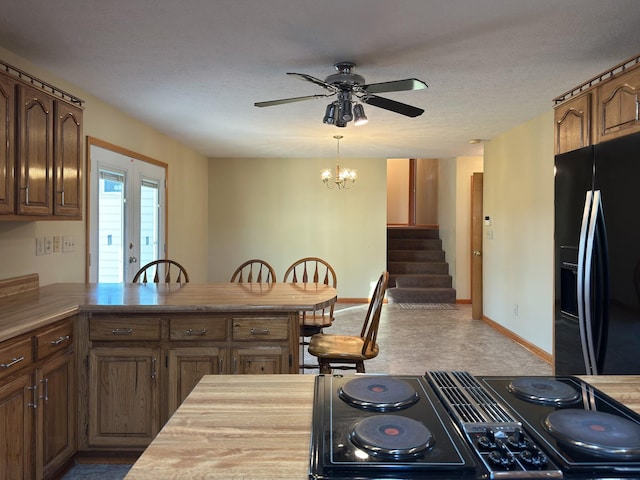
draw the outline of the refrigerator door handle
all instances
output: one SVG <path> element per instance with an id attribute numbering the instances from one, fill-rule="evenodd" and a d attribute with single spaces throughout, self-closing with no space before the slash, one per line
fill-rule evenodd
<path id="1" fill-rule="evenodd" d="M 578 318 L 584 362 L 587 375 L 597 375 L 597 367 L 593 345 L 591 299 L 591 277 L 593 246 L 595 227 L 595 218 L 597 214 L 597 208 L 594 208 L 594 192 L 590 190 L 586 194 L 579 241 L 577 276 Z"/>

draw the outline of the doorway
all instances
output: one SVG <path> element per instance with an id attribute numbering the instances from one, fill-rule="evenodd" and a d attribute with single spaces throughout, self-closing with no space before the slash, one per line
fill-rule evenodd
<path id="1" fill-rule="evenodd" d="M 142 265 L 160 258 L 165 258 L 167 253 L 166 238 L 166 181 L 167 165 L 163 163 L 88 136 L 89 187 L 87 195 L 89 199 L 88 242 L 89 248 L 87 278 L 89 282 L 116 283 L 129 282 Z"/>
<path id="2" fill-rule="evenodd" d="M 471 177 L 471 261 L 471 289 L 472 319 L 478 320 L 482 318 L 483 312 L 483 289 L 482 272 L 483 262 L 482 258 L 483 250 L 483 173 L 473 173 Z"/>

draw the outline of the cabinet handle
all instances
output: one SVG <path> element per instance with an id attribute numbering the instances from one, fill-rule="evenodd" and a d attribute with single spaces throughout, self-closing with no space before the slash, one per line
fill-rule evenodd
<path id="1" fill-rule="evenodd" d="M 45 377 L 45 378 L 41 380 L 41 383 L 44 383 L 44 394 L 39 397 L 39 398 L 45 400 L 43 401 L 48 401 L 48 378 Z"/>
<path id="2" fill-rule="evenodd" d="M 67 335 L 63 337 L 62 336 L 55 340 L 52 340 L 50 343 L 55 346 L 59 345 L 65 341 L 70 339 L 70 337 L 71 336 Z"/>
<path id="3" fill-rule="evenodd" d="M 221 358 L 219 358 L 218 362 L 219 366 L 218 364 L 219 369 L 218 374 L 222 374 L 223 370 L 223 359 Z"/>
<path id="4" fill-rule="evenodd" d="M 157 374 L 156 365 L 157 361 L 155 357 L 153 358 L 152 359 L 152 368 L 151 379 L 155 381 L 156 379 Z"/>
<path id="5" fill-rule="evenodd" d="M 251 328 L 250 333 L 253 335 L 268 335 L 271 333 L 270 332 L 269 328 Z"/>
<path id="6" fill-rule="evenodd" d="M 236 357 L 234 357 L 233 362 L 233 373 L 236 374 L 238 373 L 238 358 Z"/>
<path id="7" fill-rule="evenodd" d="M 21 356 L 17 358 L 13 358 L 11 362 L 7 363 L 0 364 L 0 367 L 6 369 L 7 369 L 15 365 L 24 360 L 24 356 Z"/>
<path id="8" fill-rule="evenodd" d="M 117 328 L 112 330 L 112 334 L 115 335 L 130 335 L 133 333 L 133 329 L 131 328 Z"/>
<path id="9" fill-rule="evenodd" d="M 65 206 L 65 193 L 63 189 L 61 192 L 61 206 Z"/>
<path id="10" fill-rule="evenodd" d="M 200 330 L 188 329 L 186 331 L 186 335 L 191 336 L 202 336 L 206 335 L 207 330 L 208 329 L 204 328 Z"/>
<path id="11" fill-rule="evenodd" d="M 27 406 L 36 409 L 37 407 L 37 384 L 32 386 L 27 387 L 28 390 L 32 390 L 33 392 L 33 401 L 32 403 L 28 403 Z"/>

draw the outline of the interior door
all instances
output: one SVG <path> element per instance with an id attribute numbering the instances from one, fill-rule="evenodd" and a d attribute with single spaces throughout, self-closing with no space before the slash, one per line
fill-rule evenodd
<path id="1" fill-rule="evenodd" d="M 90 282 L 109 283 L 129 282 L 142 265 L 154 260 L 166 257 L 166 193 L 165 188 L 166 166 L 136 158 L 124 151 L 117 151 L 100 145 L 90 144 L 90 184 L 89 235 L 88 244 L 90 249 L 88 278 Z"/>
<path id="2" fill-rule="evenodd" d="M 471 180 L 471 285 L 472 319 L 481 319 L 483 312 L 482 294 L 483 290 L 482 275 L 482 258 L 483 226 L 483 173 L 473 173 Z"/>

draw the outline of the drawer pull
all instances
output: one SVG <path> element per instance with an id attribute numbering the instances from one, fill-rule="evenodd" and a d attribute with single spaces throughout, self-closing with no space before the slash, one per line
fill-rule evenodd
<path id="1" fill-rule="evenodd" d="M 14 357 L 12 361 L 8 363 L 4 363 L 0 364 L 0 368 L 8 369 L 9 368 L 15 365 L 24 360 L 24 356 L 19 356 L 21 357 L 15 358 Z"/>
<path id="2" fill-rule="evenodd" d="M 189 329 L 186 330 L 186 335 L 191 336 L 202 336 L 206 335 L 207 329 L 205 328 L 199 330 Z"/>
<path id="3" fill-rule="evenodd" d="M 117 328 L 112 330 L 112 334 L 115 335 L 131 335 L 133 332 L 133 328 Z"/>
<path id="4" fill-rule="evenodd" d="M 63 337 L 59 337 L 58 339 L 54 340 L 53 339 L 50 343 L 55 346 L 59 345 L 67 340 L 69 340 L 71 336 L 67 335 Z"/>
<path id="5" fill-rule="evenodd" d="M 270 332 L 269 328 L 252 328 L 251 327 L 250 332 L 252 335 L 268 335 L 271 333 Z"/>

